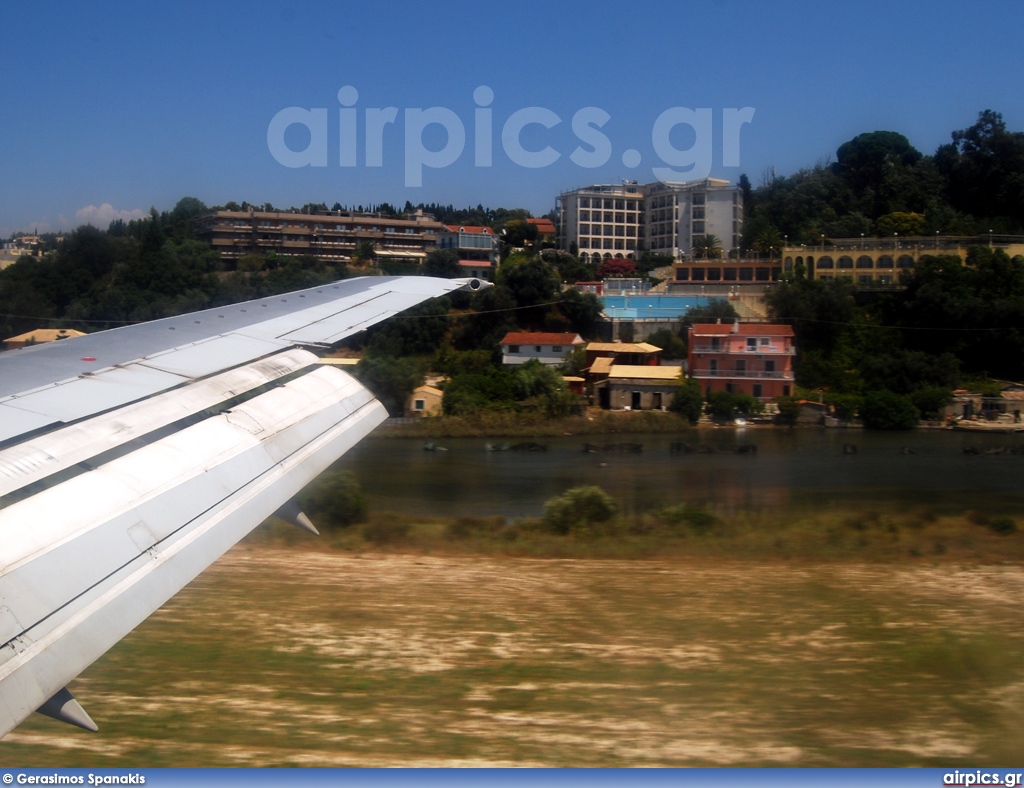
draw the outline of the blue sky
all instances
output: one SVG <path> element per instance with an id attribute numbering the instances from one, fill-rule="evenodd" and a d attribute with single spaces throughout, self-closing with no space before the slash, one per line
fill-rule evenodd
<path id="1" fill-rule="evenodd" d="M 657 117 L 673 107 L 711 110 L 710 136 L 679 123 L 667 135 L 668 144 L 683 152 L 701 139 L 711 152 L 711 174 L 734 181 L 745 171 L 755 184 L 767 166 L 785 175 L 834 154 L 837 146 L 861 132 L 888 129 L 904 133 L 921 152 L 930 153 L 955 129 L 966 128 L 986 107 L 1002 112 L 1011 130 L 1024 130 L 1024 68 L 1020 67 L 1021 2 L 824 2 L 820 0 L 676 0 L 670 3 L 618 2 L 422 3 L 283 2 L 30 4 L 8 5 L 2 19 L 4 64 L 0 84 L 0 231 L 67 229 L 88 220 L 104 228 L 109 218 L 171 208 L 182 196 L 194 196 L 211 205 L 233 200 L 288 206 L 319 201 L 349 205 L 412 201 L 528 208 L 538 215 L 550 210 L 559 191 L 626 178 L 649 182 L 663 161 L 651 138 Z M 423 186 L 406 185 L 408 110 L 444 107 L 465 127 L 466 146 L 449 166 L 422 169 Z M 268 147 L 268 126 L 287 107 L 326 109 L 327 166 L 283 167 Z M 518 138 L 525 151 L 550 149 L 560 155 L 548 166 L 528 168 L 511 161 L 502 143 L 502 128 L 514 112 L 540 106 L 561 120 L 555 126 L 527 125 Z M 584 168 L 569 157 L 581 143 L 571 126 L 575 112 L 596 106 L 610 117 L 599 130 L 610 146 L 606 164 Z M 475 166 L 475 91 L 481 85 L 492 89 L 492 166 Z M 357 157 L 355 166 L 340 167 L 339 89 L 356 87 Z M 384 128 L 381 167 L 365 166 L 366 109 L 397 108 L 396 122 Z M 740 166 L 724 166 L 723 110 L 753 107 L 753 119 L 739 130 Z M 292 124 L 282 138 L 290 150 L 304 150 L 312 132 Z M 424 149 L 442 150 L 451 142 L 439 125 L 422 133 Z M 627 149 L 639 154 L 639 166 L 622 161 Z"/>

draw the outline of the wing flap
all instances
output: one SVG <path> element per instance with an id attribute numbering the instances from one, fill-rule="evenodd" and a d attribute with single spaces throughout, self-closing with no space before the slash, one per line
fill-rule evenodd
<path id="1" fill-rule="evenodd" d="M 13 617 L 25 628 L 0 647 L 0 693 L 20 718 L 32 712 L 172 595 L 384 419 L 383 408 L 367 394 L 354 412 L 341 404 L 356 395 L 351 378 L 338 370 L 323 368 L 239 407 L 264 428 L 258 435 L 230 422 L 231 412 L 219 415 L 97 470 L 47 491 L 49 501 L 21 501 L 30 506 L 55 506 L 101 470 L 111 477 L 96 502 L 78 507 L 82 514 L 74 522 L 52 525 L 45 538 L 22 539 L 18 557 L 6 546 L 11 522 L 0 519 L 1 566 L 8 567 L 0 581 L 11 600 Z M 140 499 L 138 487 L 156 468 L 163 474 Z M 137 539 L 139 522 L 158 540 L 148 547 Z M 0 719 L 0 734 L 19 722 Z M 24 507 L 11 516 L 23 521 L 27 514 Z M 21 505 L 17 504 L 0 513 L 0 518 Z"/>

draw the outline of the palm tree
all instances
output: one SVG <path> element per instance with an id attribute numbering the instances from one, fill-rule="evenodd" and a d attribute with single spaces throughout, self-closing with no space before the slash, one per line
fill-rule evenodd
<path id="1" fill-rule="evenodd" d="M 352 262 L 355 264 L 372 264 L 376 257 L 376 244 L 371 241 L 360 241 L 357 245 L 352 256 Z"/>
<path id="2" fill-rule="evenodd" d="M 773 226 L 768 226 L 758 233 L 753 242 L 753 247 L 761 253 L 767 253 L 770 258 L 782 253 L 781 252 L 785 242 L 783 236 L 778 229 Z"/>
<path id="3" fill-rule="evenodd" d="M 719 258 L 723 252 L 720 240 L 714 234 L 706 234 L 694 236 L 694 243 L 691 251 L 694 256 L 698 258 Z"/>

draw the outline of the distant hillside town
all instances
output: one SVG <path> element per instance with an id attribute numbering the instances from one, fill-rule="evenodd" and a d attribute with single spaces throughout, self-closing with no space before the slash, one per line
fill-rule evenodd
<path id="1" fill-rule="evenodd" d="M 869 426 L 910 427 L 922 420 L 1019 418 L 1019 408 L 1008 408 L 1024 377 L 1024 134 L 1008 130 L 999 114 L 988 110 L 930 156 L 921 153 L 896 131 L 864 132 L 838 147 L 835 157 L 786 177 L 766 168 L 755 186 L 745 174 L 735 184 L 716 178 L 670 183 L 627 180 L 572 188 L 550 196 L 554 209 L 539 218 L 520 208 L 456 207 L 437 203 L 358 205 L 315 203 L 284 209 L 265 202 L 208 206 L 195 197 L 184 197 L 173 209 L 99 229 L 87 225 L 62 234 L 16 233 L 0 249 L 0 327 L 10 350 L 48 341 L 72 341 L 79 334 L 318 285 L 352 276 L 413 275 L 483 278 L 496 286 L 435 301 L 351 340 L 335 352 L 380 397 L 393 415 L 527 413 L 556 417 L 586 408 L 674 411 L 692 421 L 764 413 L 793 422 L 801 411 L 846 423 L 860 419 Z"/>

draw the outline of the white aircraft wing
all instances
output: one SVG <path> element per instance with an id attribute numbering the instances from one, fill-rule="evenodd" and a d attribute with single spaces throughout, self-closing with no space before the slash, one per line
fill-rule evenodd
<path id="1" fill-rule="evenodd" d="M 387 417 L 383 407 L 350 375 L 322 364 L 305 347 L 328 346 L 402 310 L 457 289 L 479 289 L 482 281 L 372 276 L 0 354 L 0 738 L 35 711 L 93 730 L 95 725 L 65 687 L 75 677 L 274 511 L 315 532 L 290 498 Z"/>

